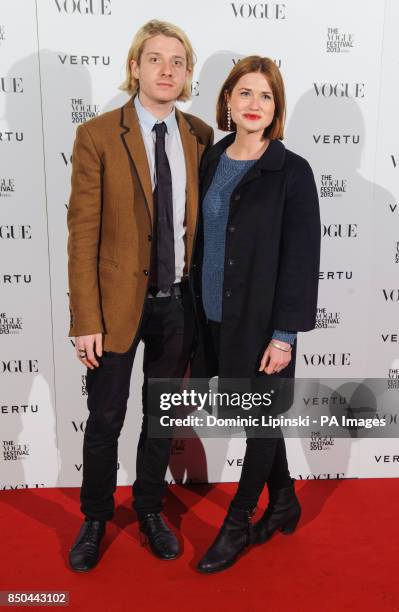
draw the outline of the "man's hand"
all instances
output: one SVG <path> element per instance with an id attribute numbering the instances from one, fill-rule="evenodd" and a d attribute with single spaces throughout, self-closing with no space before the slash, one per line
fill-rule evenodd
<path id="1" fill-rule="evenodd" d="M 88 335 L 75 337 L 75 344 L 76 354 L 80 362 L 88 368 L 92 370 L 100 365 L 95 357 L 102 357 L 102 333 Z"/>
<path id="2" fill-rule="evenodd" d="M 284 369 L 291 361 L 291 351 L 287 352 L 282 350 L 275 347 L 270 343 L 264 353 L 259 369 L 259 371 L 263 371 L 267 374 L 277 373 Z M 290 344 L 280 341 L 277 342 L 285 348 L 289 348 L 292 346 Z"/>

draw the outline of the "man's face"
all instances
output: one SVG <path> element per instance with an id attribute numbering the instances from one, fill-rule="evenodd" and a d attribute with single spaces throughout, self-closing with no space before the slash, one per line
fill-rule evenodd
<path id="1" fill-rule="evenodd" d="M 149 39 L 144 44 L 139 64 L 134 60 L 131 61 L 131 67 L 132 75 L 139 80 L 140 95 L 155 103 L 165 103 L 174 101 L 179 97 L 183 89 L 186 78 L 190 71 L 187 67 L 186 53 L 183 44 L 177 39 L 159 34 Z"/>

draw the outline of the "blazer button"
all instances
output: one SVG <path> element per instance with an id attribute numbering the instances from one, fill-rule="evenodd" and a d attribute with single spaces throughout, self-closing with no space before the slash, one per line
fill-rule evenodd
<path id="1" fill-rule="evenodd" d="M 230 225 L 228 228 L 228 231 L 231 233 L 233 233 L 235 230 L 236 229 L 235 226 Z"/>
<path id="2" fill-rule="evenodd" d="M 234 261 L 233 259 L 228 259 L 228 264 L 229 266 L 233 266 L 235 262 Z"/>
<path id="3" fill-rule="evenodd" d="M 151 242 L 152 240 L 152 235 L 148 235 L 148 241 Z"/>
<path id="4" fill-rule="evenodd" d="M 240 194 L 236 194 L 234 197 L 235 202 L 236 201 L 240 200 L 241 196 Z"/>
<path id="5" fill-rule="evenodd" d="M 150 275 L 149 274 L 148 270 L 143 270 L 144 275 L 146 276 Z"/>
<path id="6" fill-rule="evenodd" d="M 231 296 L 232 295 L 230 290 L 226 290 L 225 292 L 225 296 L 226 298 L 230 298 Z"/>

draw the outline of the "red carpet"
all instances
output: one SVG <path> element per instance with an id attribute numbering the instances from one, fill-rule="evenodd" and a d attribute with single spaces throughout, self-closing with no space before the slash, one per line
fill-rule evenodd
<path id="1" fill-rule="evenodd" d="M 209 576 L 198 574 L 194 566 L 216 534 L 236 485 L 171 487 L 165 510 L 169 522 L 182 533 L 184 553 L 177 561 L 159 562 L 140 544 L 135 514 L 131 509 L 130 487 L 119 487 L 117 493 L 117 508 L 114 520 L 108 527 L 100 564 L 89 574 L 74 574 L 67 567 L 68 550 L 81 523 L 77 489 L 54 489 L 2 491 L 0 497 L 1 538 L 2 552 L 1 559 L 0 590 L 60 590 L 70 592 L 70 609 L 109 611 L 130 610 L 194 611 L 198 610 L 295 612 L 332 611 L 399 611 L 398 547 L 399 539 L 399 487 L 396 479 L 361 479 L 363 480 L 297 482 L 297 492 L 304 512 L 295 534 L 289 536 L 277 535 L 265 545 L 250 549 L 235 566 L 224 572 Z M 261 508 L 267 503 L 266 494 L 262 499 Z"/>

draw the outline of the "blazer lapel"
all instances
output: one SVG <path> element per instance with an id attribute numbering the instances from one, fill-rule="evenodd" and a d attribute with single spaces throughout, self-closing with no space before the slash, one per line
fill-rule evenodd
<path id="1" fill-rule="evenodd" d="M 134 166 L 144 194 L 148 213 L 150 218 L 151 224 L 153 224 L 154 208 L 151 178 L 147 156 L 144 143 L 141 132 L 136 110 L 133 103 L 133 97 L 121 108 L 121 120 L 120 127 L 124 130 L 121 134 L 122 140 L 127 150 L 131 160 Z"/>
<path id="2" fill-rule="evenodd" d="M 186 260 L 187 268 L 189 267 L 191 260 L 193 246 L 193 242 L 197 220 L 199 194 L 198 196 L 199 188 L 198 168 L 199 164 L 198 143 L 195 133 L 184 117 L 183 113 L 176 109 L 176 115 L 185 158 L 186 168 L 186 182 L 187 188 L 186 211 Z"/>

